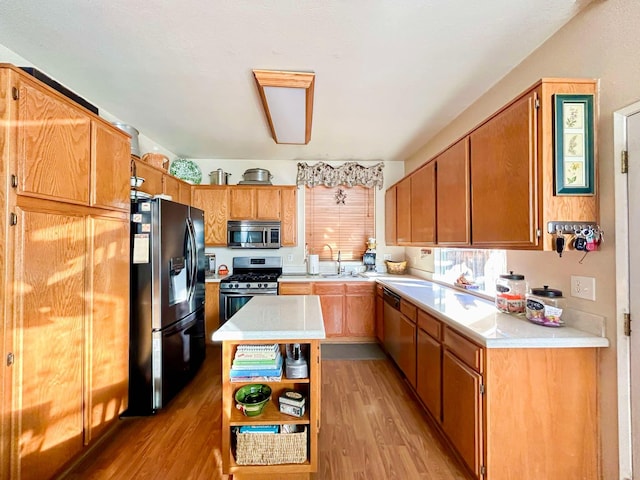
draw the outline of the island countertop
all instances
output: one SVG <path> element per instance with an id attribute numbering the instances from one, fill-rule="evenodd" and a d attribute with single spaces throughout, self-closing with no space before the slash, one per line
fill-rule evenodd
<path id="1" fill-rule="evenodd" d="M 255 296 L 216 331 L 212 335 L 212 341 L 277 340 L 325 339 L 326 337 L 319 297 L 315 295 L 266 295 L 262 296 Z"/>

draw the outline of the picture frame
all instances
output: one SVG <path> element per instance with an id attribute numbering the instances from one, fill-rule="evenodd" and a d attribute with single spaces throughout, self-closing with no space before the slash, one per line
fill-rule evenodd
<path id="1" fill-rule="evenodd" d="M 555 195 L 580 195 L 587 196 L 595 194 L 594 136 L 594 94 L 555 94 L 554 99 L 554 152 L 555 156 L 554 183 Z"/>

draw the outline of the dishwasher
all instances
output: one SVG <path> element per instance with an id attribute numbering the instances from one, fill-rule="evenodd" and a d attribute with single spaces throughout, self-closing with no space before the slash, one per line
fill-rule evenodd
<path id="1" fill-rule="evenodd" d="M 383 340 L 383 344 L 386 350 L 396 363 L 399 363 L 400 351 L 400 344 L 399 340 L 400 334 L 401 317 L 400 306 L 400 296 L 383 286 L 383 297 L 384 301 L 383 318 L 383 329 L 384 335 Z"/>

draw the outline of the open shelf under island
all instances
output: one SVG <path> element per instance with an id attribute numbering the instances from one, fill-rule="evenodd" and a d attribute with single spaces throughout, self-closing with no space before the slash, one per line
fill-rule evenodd
<path id="1" fill-rule="evenodd" d="M 317 472 L 318 454 L 318 434 L 320 426 L 320 341 L 326 337 L 319 297 L 314 295 L 291 295 L 287 296 L 255 296 L 228 321 L 212 334 L 213 342 L 222 342 L 222 446 L 223 473 L 239 478 L 258 475 L 265 478 L 272 474 L 278 479 L 284 474 L 304 475 Z M 277 344 L 282 358 L 286 356 L 285 348 L 287 344 L 301 344 L 308 367 L 308 376 L 304 378 L 287 378 L 283 361 L 281 378 L 244 378 L 237 382 L 231 375 L 234 358 L 240 345 L 270 345 Z M 236 430 L 243 426 L 258 426 L 262 425 L 297 426 L 298 434 L 282 433 L 250 433 L 249 439 L 259 436 L 253 449 L 257 454 L 263 448 L 284 451 L 284 456 L 269 455 L 269 461 L 259 460 L 240 463 L 237 455 Z M 272 395 L 259 416 L 246 416 L 236 408 L 235 394 L 240 387 L 253 383 L 265 384 L 271 388 Z M 299 417 L 280 412 L 279 398 L 286 390 L 293 390 L 305 396 L 305 413 Z M 302 445 L 306 450 L 306 457 L 296 457 L 293 463 L 286 463 L 286 451 L 292 440 L 299 443 L 290 448 L 299 450 Z M 266 464 L 272 461 L 279 462 L 275 464 Z"/>

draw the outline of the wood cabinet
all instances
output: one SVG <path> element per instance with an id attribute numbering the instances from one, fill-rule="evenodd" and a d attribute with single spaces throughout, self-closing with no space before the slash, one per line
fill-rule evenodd
<path id="1" fill-rule="evenodd" d="M 293 478 L 302 478 L 294 475 L 306 474 L 317 471 L 318 467 L 318 437 L 320 425 L 320 340 L 298 339 L 289 339 L 286 343 L 300 343 L 307 353 L 309 361 L 309 377 L 301 379 L 287 379 L 284 374 L 281 381 L 260 382 L 270 386 L 272 391 L 271 400 L 266 404 L 262 413 L 256 417 L 245 417 L 235 406 L 234 393 L 249 382 L 230 382 L 229 373 L 238 345 L 247 344 L 274 343 L 274 341 L 224 341 L 222 351 L 222 425 L 221 444 L 222 470 L 224 474 L 231 474 L 235 478 L 245 478 L 245 475 L 260 478 L 279 478 L 294 474 Z M 257 465 L 241 465 L 236 462 L 235 449 L 232 429 L 245 425 L 283 425 L 294 424 L 307 429 L 306 445 L 307 457 L 304 462 L 297 464 Z M 278 398 L 288 389 L 298 391 L 305 396 L 305 412 L 302 417 L 295 417 L 279 412 Z M 285 343 L 280 343 L 281 354 L 285 356 Z"/>
<path id="2" fill-rule="evenodd" d="M 279 285 L 279 295 L 309 295 L 313 294 L 313 287 L 312 283 L 302 282 L 280 282 Z"/>
<path id="3" fill-rule="evenodd" d="M 20 141 L 16 142 L 17 171 L 11 172 L 17 176 L 17 194 L 57 200 L 72 203 L 88 205 L 90 198 L 91 117 L 81 109 L 57 94 L 52 94 L 49 88 L 30 78 L 15 74 L 10 89 L 17 89 L 15 95 L 10 90 L 5 93 L 14 97 L 7 102 L 17 102 L 16 133 Z M 11 74 L 5 69 L 6 74 L 4 78 L 8 79 Z"/>
<path id="4" fill-rule="evenodd" d="M 526 247 L 536 246 L 539 240 L 536 231 L 538 227 L 537 196 L 537 149 L 536 124 L 538 91 L 534 91 L 516 101 L 470 134 L 471 154 L 471 211 L 473 242 L 475 246 L 499 246 L 503 248 Z"/>
<path id="5" fill-rule="evenodd" d="M 5 213 L 0 221 L 1 306 L 4 321 L 0 336 L 3 358 L 9 359 L 2 376 L 0 427 L 2 439 L 0 474 L 2 478 L 51 479 L 83 451 L 84 445 L 94 444 L 113 424 L 127 405 L 128 381 L 129 271 L 129 195 L 130 149 L 127 135 L 13 66 L 0 65 L 0 147 L 4 159 L 0 171 L 7 181 L 0 184 L 0 203 Z"/>
<path id="6" fill-rule="evenodd" d="M 470 196 L 469 139 L 465 137 L 436 157 L 436 193 L 437 245 L 457 247 L 469 245 L 471 241 L 470 222 Z"/>
<path id="7" fill-rule="evenodd" d="M 478 356 L 484 353 L 481 348 L 456 333 L 448 327 L 445 331 L 445 347 L 442 364 L 442 426 L 445 433 L 467 466 L 476 477 L 480 477 L 483 457 L 483 404 L 482 397 L 483 379 L 481 374 L 478 370 Z"/>
<path id="8" fill-rule="evenodd" d="M 323 282 L 315 282 L 313 285 L 313 294 L 318 295 L 320 299 L 326 335 L 327 338 L 341 336 L 345 333 L 343 323 L 345 299 L 345 283 Z"/>
<path id="9" fill-rule="evenodd" d="M 99 438 L 118 420 L 119 416 L 128 407 L 129 345 L 129 274 L 130 266 L 129 219 L 93 215 L 88 218 L 89 235 L 88 266 L 88 310 L 85 322 L 86 361 L 85 372 L 86 377 L 85 386 L 85 423 L 84 444 L 91 445 Z"/>
<path id="10" fill-rule="evenodd" d="M 383 289 L 382 285 L 376 283 L 376 304 L 375 313 L 376 317 L 375 324 L 376 337 L 379 343 L 384 343 L 384 308 Z"/>
<path id="11" fill-rule="evenodd" d="M 200 186 L 194 188 L 192 200 L 195 207 L 202 209 L 205 213 L 205 245 L 210 246 L 227 246 L 227 225 L 229 197 L 229 189 L 225 186 Z"/>
<path id="12" fill-rule="evenodd" d="M 411 180 L 409 176 L 398 183 L 396 189 L 396 237 L 398 245 L 407 245 L 411 244 Z"/>
<path id="13" fill-rule="evenodd" d="M 430 162 L 420 168 L 410 176 L 410 208 L 411 243 L 417 243 L 423 245 L 433 245 L 436 241 L 436 162 Z"/>
<path id="14" fill-rule="evenodd" d="M 180 187 L 181 181 L 171 175 L 167 174 L 162 174 L 162 192 L 163 194 L 171 196 L 172 200 L 179 203 L 180 197 Z"/>
<path id="15" fill-rule="evenodd" d="M 191 185 L 186 182 L 180 181 L 179 184 L 179 190 L 177 200 L 180 203 L 187 205 L 192 205 L 192 189 Z"/>
<path id="16" fill-rule="evenodd" d="M 206 343 L 213 343 L 211 338 L 213 332 L 214 332 L 219 328 L 220 324 L 219 312 L 220 308 L 219 299 L 220 286 L 219 282 L 207 282 L 205 286 L 205 339 Z"/>
<path id="17" fill-rule="evenodd" d="M 345 289 L 344 332 L 348 337 L 360 337 L 375 338 L 375 284 L 368 282 L 366 283 L 345 283 Z"/>
<path id="18" fill-rule="evenodd" d="M 91 126 L 92 130 L 91 155 L 92 160 L 91 181 L 91 205 L 97 207 L 118 209 L 124 211 L 129 211 L 130 205 L 130 177 L 129 173 L 130 141 L 117 130 L 100 122 L 92 121 Z"/>
<path id="19" fill-rule="evenodd" d="M 442 390 L 441 386 L 442 356 L 441 333 L 442 327 L 440 322 L 422 310 L 418 310 L 417 351 L 416 350 L 417 360 L 416 391 L 420 399 L 436 421 L 441 422 L 441 398 Z"/>
<path id="20" fill-rule="evenodd" d="M 144 181 L 138 190 L 153 196 L 164 192 L 164 188 L 163 175 L 162 171 L 154 167 L 139 160 L 133 160 L 131 176 L 143 177 Z"/>
<path id="21" fill-rule="evenodd" d="M 211 186 L 196 186 L 191 193 L 193 205 L 205 211 L 205 245 L 210 246 L 227 246 L 227 221 L 231 219 L 244 220 L 281 220 L 281 246 L 295 246 L 297 242 L 297 190 L 295 186 L 261 186 L 255 187 L 242 185 L 238 186 Z"/>
<path id="22" fill-rule="evenodd" d="M 437 156 L 428 160 L 423 169 L 434 162 L 436 171 L 436 245 L 539 250 L 554 250 L 553 237 L 548 231 L 548 222 L 561 220 L 575 222 L 598 222 L 598 194 L 591 195 L 555 195 L 554 100 L 556 94 L 584 94 L 597 96 L 597 81 L 586 79 L 545 79 L 539 81 Z M 421 193 L 412 191 L 406 184 L 413 178 L 418 184 L 418 176 L 427 175 L 420 168 L 390 188 L 386 197 L 386 225 L 390 230 L 395 222 L 397 229 L 397 243 L 403 245 L 429 245 L 432 240 L 422 238 L 425 226 L 419 224 L 432 216 L 431 210 L 423 211 L 425 200 Z M 408 237 L 413 234 L 421 236 L 413 241 Z M 410 195 L 419 195 L 409 203 Z M 411 207 L 415 208 L 415 214 L 411 216 Z M 594 168 L 597 175 L 597 159 Z"/>
<path id="23" fill-rule="evenodd" d="M 397 186 L 393 186 L 385 192 L 385 243 L 388 245 L 397 245 Z"/>

